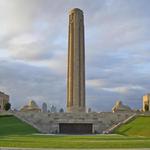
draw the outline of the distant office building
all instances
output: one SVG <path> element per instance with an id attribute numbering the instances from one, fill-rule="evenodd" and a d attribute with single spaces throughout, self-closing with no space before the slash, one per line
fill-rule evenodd
<path id="1" fill-rule="evenodd" d="M 62 113 L 64 113 L 64 109 L 62 108 L 60 108 L 59 112 Z"/>
<path id="2" fill-rule="evenodd" d="M 47 105 L 48 104 L 44 103 L 42 105 L 42 112 L 46 113 L 47 111 Z"/>
<path id="3" fill-rule="evenodd" d="M 144 112 L 149 111 L 150 111 L 150 94 L 147 94 L 143 96 L 143 110 Z"/>
<path id="4" fill-rule="evenodd" d="M 6 93 L 0 92 L 0 111 L 4 111 L 5 109 L 4 110 L 5 103 L 6 105 L 9 101 L 9 95 L 4 94 Z"/>
<path id="5" fill-rule="evenodd" d="M 50 112 L 55 113 L 57 112 L 57 110 L 56 106 L 52 105 L 51 104 L 50 111 Z"/>
<path id="6" fill-rule="evenodd" d="M 91 113 L 92 111 L 92 109 L 90 108 L 88 108 L 88 113 Z"/>

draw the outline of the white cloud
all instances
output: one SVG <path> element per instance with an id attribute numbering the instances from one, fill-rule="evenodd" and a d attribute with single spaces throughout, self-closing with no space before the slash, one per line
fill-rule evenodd
<path id="1" fill-rule="evenodd" d="M 32 33 L 28 34 L 23 34 L 19 36 L 12 38 L 9 43 L 10 45 L 14 45 L 14 46 L 18 45 L 22 46 L 28 44 L 26 45 L 31 44 L 36 42 L 41 39 L 40 38 L 40 37 L 37 36 L 39 35 L 34 35 L 34 33 L 30 34 Z"/>
<path id="2" fill-rule="evenodd" d="M 127 102 L 130 99 L 136 98 L 134 106 L 139 107 L 141 100 L 137 99 L 147 92 L 149 92 L 150 87 L 149 78 L 150 74 L 149 69 L 149 50 L 150 32 L 149 28 L 150 24 L 150 19 L 149 0 L 128 0 L 124 1 L 118 0 L 105 0 L 101 1 L 97 0 L 93 1 L 89 0 L 72 0 L 68 1 L 64 0 L 45 0 L 43 3 L 43 0 L 0 0 L 0 26 L 1 30 L 0 35 L 0 63 L 0 81 L 1 89 L 13 96 L 12 99 L 16 105 L 20 105 L 29 97 L 37 97 L 41 96 L 46 99 L 50 99 L 54 102 L 60 103 L 60 99 L 65 100 L 65 91 L 67 58 L 68 18 L 68 12 L 70 8 L 77 7 L 83 9 L 85 18 L 86 67 L 87 87 L 87 101 L 89 102 L 93 96 L 94 100 L 92 106 L 98 109 L 106 100 L 112 103 L 114 99 L 120 98 Z M 45 93 L 40 95 L 41 87 Z M 3 63 L 4 59 L 7 62 Z M 130 104 L 133 105 L 133 104 L 130 100 Z"/>
<path id="3" fill-rule="evenodd" d="M 138 90 L 136 91 L 140 90 L 144 90 L 144 88 L 140 86 L 133 86 L 128 85 L 128 86 L 115 87 L 109 88 L 102 88 L 102 90 L 110 92 L 113 92 L 122 94 L 126 94 L 133 91 L 134 90 Z"/>
<path id="4" fill-rule="evenodd" d="M 100 88 L 101 88 L 106 85 L 106 81 L 101 79 L 92 79 L 90 80 L 86 80 L 86 85 L 90 87 L 97 88 L 95 89 Z"/>

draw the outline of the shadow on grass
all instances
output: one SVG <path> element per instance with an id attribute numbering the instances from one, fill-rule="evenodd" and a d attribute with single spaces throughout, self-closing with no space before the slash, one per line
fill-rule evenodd
<path id="1" fill-rule="evenodd" d="M 127 128 L 122 131 L 118 131 L 116 130 L 117 133 L 122 135 L 127 136 L 127 132 L 130 130 L 131 130 L 132 127 L 129 127 Z"/>

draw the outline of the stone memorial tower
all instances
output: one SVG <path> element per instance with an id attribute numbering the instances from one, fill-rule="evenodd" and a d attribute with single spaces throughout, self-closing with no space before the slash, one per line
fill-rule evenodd
<path id="1" fill-rule="evenodd" d="M 68 45 L 68 65 L 67 84 L 67 111 L 70 112 L 85 112 L 85 56 L 84 37 L 84 20 L 83 11 L 77 8 L 75 8 L 71 10 L 69 14 L 69 26 Z"/>

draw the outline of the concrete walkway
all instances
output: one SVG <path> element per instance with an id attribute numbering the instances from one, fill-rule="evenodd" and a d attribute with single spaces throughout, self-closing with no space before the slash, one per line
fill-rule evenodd
<path id="1" fill-rule="evenodd" d="M 118 148 L 108 149 L 67 149 L 69 148 L 65 149 L 61 149 L 49 148 L 5 148 L 1 147 L 0 150 L 150 150 L 150 148 L 128 148 L 130 149 L 125 148 L 121 148 L 117 149 Z"/>

